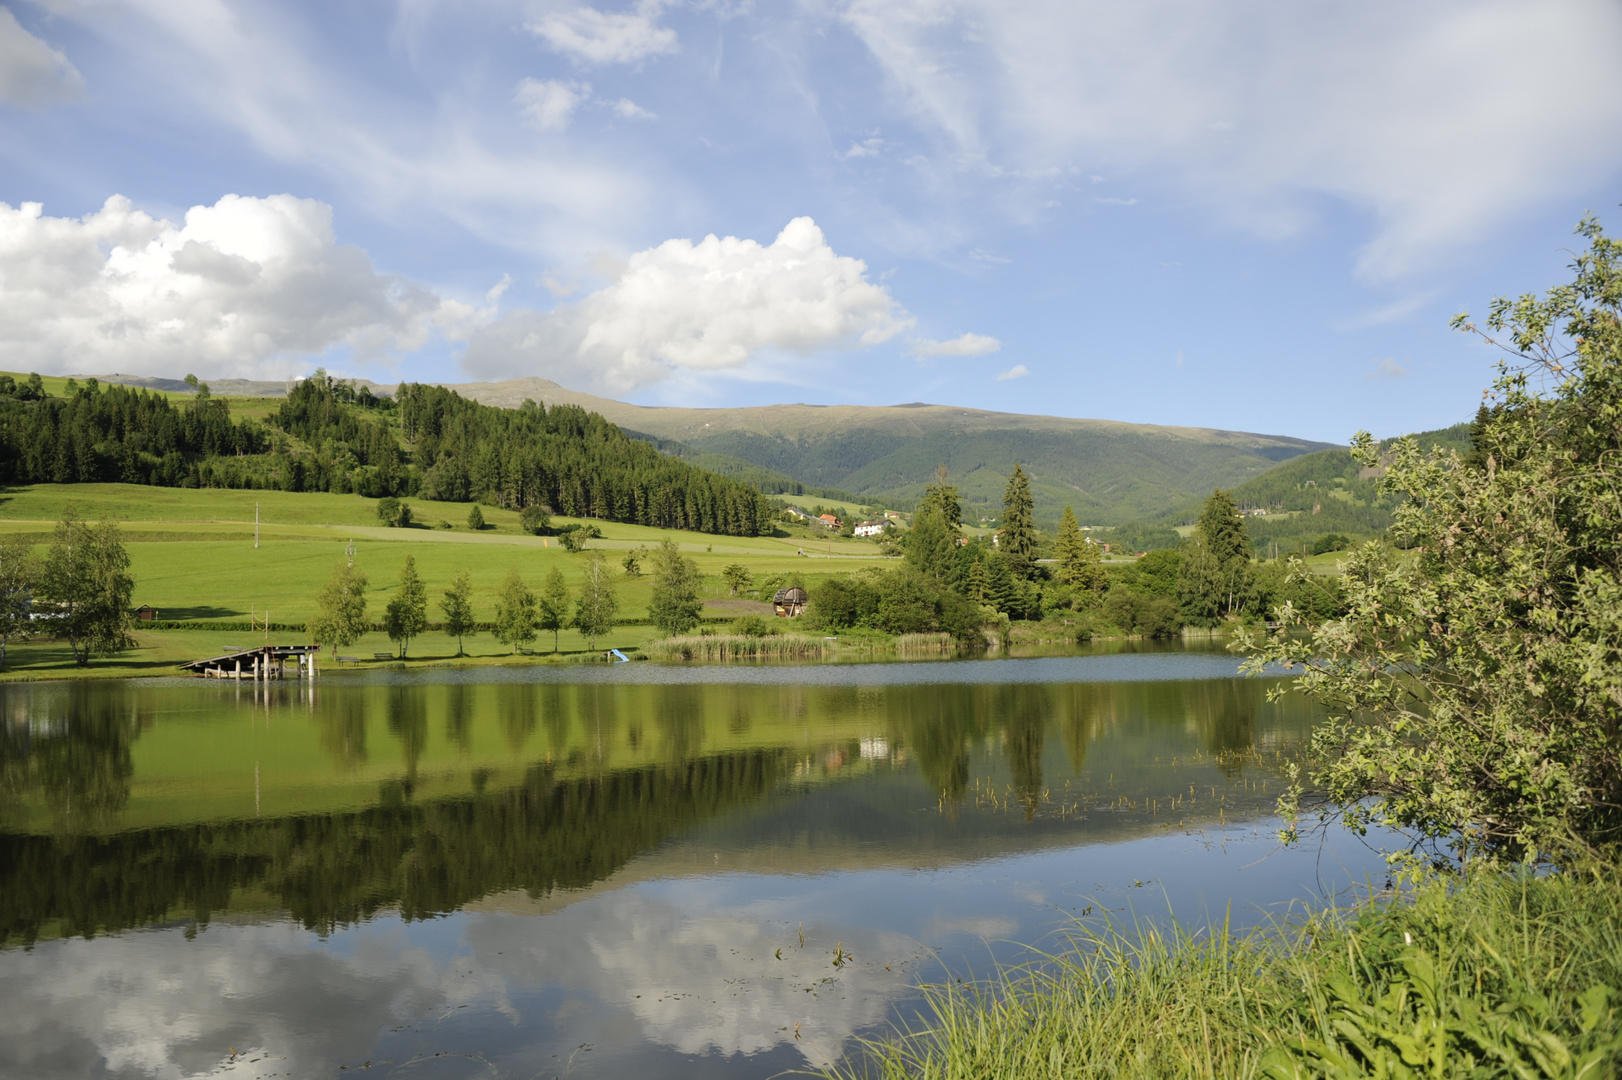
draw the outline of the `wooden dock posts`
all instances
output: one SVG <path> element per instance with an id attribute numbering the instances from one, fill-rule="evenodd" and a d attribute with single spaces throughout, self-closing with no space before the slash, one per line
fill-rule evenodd
<path id="1" fill-rule="evenodd" d="M 248 649 L 232 649 L 217 656 L 194 661 L 181 665 L 182 669 L 205 677 L 256 680 L 287 679 L 287 661 L 294 660 L 294 678 L 315 678 L 318 674 L 316 658 L 320 645 L 265 645 Z"/>

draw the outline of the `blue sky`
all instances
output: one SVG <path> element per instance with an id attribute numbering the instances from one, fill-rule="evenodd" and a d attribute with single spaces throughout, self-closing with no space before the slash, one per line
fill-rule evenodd
<path id="1" fill-rule="evenodd" d="M 538 374 L 574 388 L 649 404 L 890 403 L 920 400 L 1015 411 L 1251 430 L 1341 441 L 1361 427 L 1385 435 L 1468 418 L 1492 376 L 1492 350 L 1446 329 L 1451 314 L 1564 279 L 1576 220 L 1590 210 L 1622 232 L 1622 7 L 1609 0 L 1312 3 L 1043 0 L 786 0 L 779 2 L 329 0 L 313 4 L 195 0 L 43 0 L 0 5 L 0 365 L 44 372 L 280 377 L 322 366 L 375 379 L 474 380 Z"/>

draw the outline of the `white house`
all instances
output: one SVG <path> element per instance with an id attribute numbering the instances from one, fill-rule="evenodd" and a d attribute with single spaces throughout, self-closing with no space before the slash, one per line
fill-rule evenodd
<path id="1" fill-rule="evenodd" d="M 886 520 L 868 520 L 857 523 L 854 527 L 854 535 L 859 538 L 879 536 L 887 525 Z"/>

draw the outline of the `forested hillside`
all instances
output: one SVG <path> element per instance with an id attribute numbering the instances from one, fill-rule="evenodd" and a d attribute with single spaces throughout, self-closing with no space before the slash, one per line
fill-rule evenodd
<path id="1" fill-rule="evenodd" d="M 1379 492 L 1377 471 L 1361 468 L 1348 450 L 1322 450 L 1293 458 L 1231 489 L 1230 496 L 1241 509 L 1267 512 L 1247 519 L 1247 532 L 1258 551 L 1270 550 L 1274 544 L 1287 551 L 1332 534 L 1352 541 L 1384 531 L 1392 522 L 1393 500 Z M 1171 546 L 1177 542 L 1170 526 L 1191 522 L 1199 512 L 1200 502 L 1193 500 L 1119 531 L 1125 545 L 1139 550 Z M 1469 453 L 1471 424 L 1465 423 L 1414 435 L 1422 448 L 1440 447 Z"/>
<path id="2" fill-rule="evenodd" d="M 60 396 L 45 394 L 41 383 L 0 376 L 0 483 L 116 482 L 175 487 L 261 488 L 486 502 L 505 507 L 546 505 L 563 514 L 732 535 L 755 535 L 770 527 L 772 509 L 754 488 L 663 454 L 602 418 L 576 406 L 527 403 L 515 410 L 481 405 L 444 388 L 405 383 L 394 398 L 380 397 L 319 374 L 300 383 L 265 421 L 234 420 L 225 401 L 203 392 L 179 405 L 159 394 L 87 380 Z"/>

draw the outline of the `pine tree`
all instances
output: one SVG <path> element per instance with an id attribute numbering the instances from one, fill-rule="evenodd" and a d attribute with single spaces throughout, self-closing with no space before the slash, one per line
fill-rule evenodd
<path id="1" fill-rule="evenodd" d="M 512 646 L 515 655 L 519 647 L 534 640 L 537 628 L 536 598 L 527 586 L 517 568 L 511 568 L 507 574 L 498 594 L 496 606 L 495 635 L 498 641 Z"/>
<path id="2" fill-rule="evenodd" d="M 1250 546 L 1243 519 L 1230 496 L 1221 490 L 1215 490 L 1204 506 L 1196 525 L 1191 547 L 1181 566 L 1179 591 L 1184 609 L 1192 618 L 1206 623 L 1235 614 L 1251 590 Z"/>
<path id="3" fill-rule="evenodd" d="M 989 580 L 985 564 L 982 559 L 976 559 L 971 565 L 966 585 L 967 597 L 977 603 L 983 604 L 988 601 L 990 594 Z"/>
<path id="4" fill-rule="evenodd" d="M 478 504 L 474 504 L 470 510 L 467 517 L 467 523 L 470 530 L 475 531 L 482 531 L 486 526 L 482 511 Z"/>
<path id="5" fill-rule="evenodd" d="M 558 651 L 559 632 L 569 624 L 569 610 L 570 594 L 562 571 L 555 566 L 548 573 L 538 599 L 538 629 L 554 633 L 554 654 Z"/>
<path id="6" fill-rule="evenodd" d="M 1062 516 L 1055 542 L 1056 553 L 1059 561 L 1058 578 L 1067 584 L 1090 595 L 1089 600 L 1101 595 L 1107 585 L 1107 577 L 1103 568 L 1100 547 L 1082 535 L 1071 507 L 1067 506 Z"/>
<path id="7" fill-rule="evenodd" d="M 1013 571 L 1025 576 L 1034 569 L 1035 561 L 1036 539 L 1034 524 L 1034 500 L 1030 490 L 1029 480 L 1017 461 L 1007 484 L 1003 504 L 1003 530 L 999 546 L 1001 552 Z"/>
<path id="8" fill-rule="evenodd" d="M 407 654 L 410 640 L 423 632 L 427 625 L 427 603 L 425 586 L 416 572 L 414 557 L 407 555 L 396 594 L 388 603 L 385 610 L 385 629 L 390 639 L 400 644 L 400 655 L 403 659 Z"/>
<path id="9" fill-rule="evenodd" d="M 445 591 L 441 606 L 444 614 L 444 631 L 458 640 L 458 657 L 465 655 L 463 644 L 463 636 L 471 636 L 476 633 L 471 600 L 472 589 L 470 575 L 463 570 L 454 576 L 451 588 Z"/>
<path id="10" fill-rule="evenodd" d="M 939 513 L 949 532 L 955 536 L 961 525 L 961 500 L 958 488 L 950 483 L 946 464 L 940 463 L 937 468 L 918 507 L 920 513 L 932 509 Z"/>

